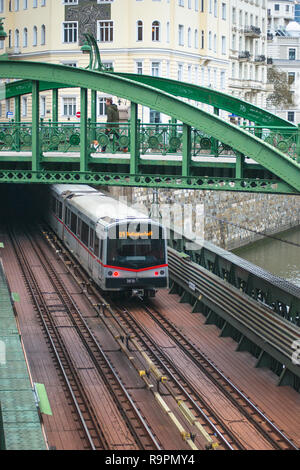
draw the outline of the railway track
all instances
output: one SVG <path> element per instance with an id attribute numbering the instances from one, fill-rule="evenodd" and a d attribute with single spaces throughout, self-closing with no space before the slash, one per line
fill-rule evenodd
<path id="1" fill-rule="evenodd" d="M 193 345 L 187 339 L 182 333 L 148 302 L 148 306 L 141 302 L 139 307 L 145 310 L 150 316 L 189 358 L 214 384 L 223 396 L 225 396 L 255 428 L 273 449 L 298 449 L 295 445 L 241 392 Z M 182 373 L 166 356 L 134 317 L 127 309 L 115 306 L 113 310 L 121 315 L 124 329 L 124 337 L 131 338 L 138 335 L 143 347 L 150 349 L 150 354 L 173 382 L 176 391 L 188 404 L 189 409 L 193 409 L 196 413 L 197 418 L 201 419 L 204 427 L 210 426 L 210 435 L 217 436 L 221 446 L 228 449 L 246 449 L 246 443 L 241 441 L 230 429 L 199 394 Z M 100 296 L 100 304 L 107 305 L 106 301 Z M 90 283 L 86 277 L 86 284 Z M 86 276 L 82 272 L 80 276 Z"/>
<path id="2" fill-rule="evenodd" d="M 146 305 L 142 304 L 141 306 L 147 313 L 177 345 L 189 358 L 214 384 L 227 399 L 232 403 L 272 446 L 275 450 L 298 450 L 297 446 L 273 423 L 227 378 L 224 375 L 201 351 L 197 348 L 160 312 L 151 305 Z"/>
<path id="3" fill-rule="evenodd" d="M 39 285 L 39 281 L 29 263 L 27 250 L 24 249 L 25 239 L 21 240 L 14 232 L 9 233 L 18 258 L 23 274 L 50 343 L 66 387 L 80 421 L 86 443 L 85 447 L 95 450 L 106 450 L 110 448 L 104 431 L 101 427 L 95 408 L 86 392 L 86 383 L 83 383 L 72 359 L 71 354 L 65 344 L 61 330 L 69 325 L 58 325 L 53 318 L 53 312 L 58 310 L 68 317 L 71 327 L 75 329 L 99 376 L 109 391 L 139 450 L 160 450 L 160 445 L 151 431 L 117 375 L 109 361 L 62 282 L 59 275 L 53 267 L 39 239 L 28 233 L 26 245 L 30 244 L 30 249 L 34 251 L 41 264 L 45 270 L 56 293 L 55 297 L 51 296 L 51 300 L 47 300 Z"/>

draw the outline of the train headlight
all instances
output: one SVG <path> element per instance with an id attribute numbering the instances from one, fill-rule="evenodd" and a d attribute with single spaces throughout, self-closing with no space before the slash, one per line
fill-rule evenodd
<path id="1" fill-rule="evenodd" d="M 161 270 L 160 273 L 162 275 L 166 274 L 165 273 L 164 270 Z"/>
<path id="2" fill-rule="evenodd" d="M 154 274 L 156 276 L 160 275 L 159 274 L 157 270 Z"/>
<path id="3" fill-rule="evenodd" d="M 119 276 L 119 272 L 116 272 L 116 270 L 113 274 L 114 277 L 118 277 Z"/>
<path id="4" fill-rule="evenodd" d="M 108 276 L 112 276 L 113 272 L 112 274 L 112 271 L 108 271 L 107 275 L 108 273 Z"/>

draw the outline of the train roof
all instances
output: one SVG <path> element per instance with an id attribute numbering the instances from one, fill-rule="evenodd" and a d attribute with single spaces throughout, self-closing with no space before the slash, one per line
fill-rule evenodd
<path id="1" fill-rule="evenodd" d="M 103 194 L 93 195 L 86 195 L 71 200 L 71 204 L 87 216 L 96 223 L 99 223 L 106 226 L 113 224 L 122 220 L 131 219 L 142 219 L 149 220 L 149 217 L 143 213 L 132 208 L 123 203 Z"/>
<path id="2" fill-rule="evenodd" d="M 54 191 L 58 194 L 67 198 L 70 205 L 75 207 L 79 211 L 84 214 L 95 223 L 99 223 L 104 226 L 108 226 L 115 223 L 129 219 L 139 219 L 150 220 L 148 215 L 129 206 L 128 206 L 123 202 L 110 197 L 104 193 L 102 193 L 87 185 L 52 185 Z"/>
<path id="3" fill-rule="evenodd" d="M 98 191 L 94 188 L 88 185 L 78 184 L 55 184 L 51 185 L 51 190 L 52 190 L 58 194 L 67 196 L 68 195 L 80 195 L 88 193 L 98 193 Z"/>

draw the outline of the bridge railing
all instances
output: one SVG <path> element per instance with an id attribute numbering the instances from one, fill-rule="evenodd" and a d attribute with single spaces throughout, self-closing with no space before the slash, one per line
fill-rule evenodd
<path id="1" fill-rule="evenodd" d="M 183 125 L 179 123 L 144 123 L 138 122 L 138 150 L 141 155 L 150 154 L 165 155 L 169 154 L 182 155 L 183 151 Z M 130 152 L 130 122 L 110 123 L 100 123 L 92 122 L 89 118 L 87 126 L 88 153 L 95 153 L 99 152 L 109 154 L 123 153 Z M 39 131 L 41 152 L 57 152 L 61 153 L 80 152 L 80 122 L 57 122 L 40 120 Z M 277 127 L 243 126 L 244 129 L 288 155 L 291 159 L 299 161 L 300 157 L 300 133 L 297 127 Z M 12 122 L 6 123 L 0 123 L 0 151 L 9 151 L 22 152 L 31 150 L 32 140 L 32 124 L 25 122 Z M 234 149 L 198 129 L 191 129 L 191 155 L 195 157 L 206 156 L 234 156 Z"/>
<path id="2" fill-rule="evenodd" d="M 276 127 L 248 126 L 244 126 L 244 129 L 255 135 L 264 141 L 273 146 L 293 159 L 298 161 L 300 156 L 300 135 L 298 127 Z"/>

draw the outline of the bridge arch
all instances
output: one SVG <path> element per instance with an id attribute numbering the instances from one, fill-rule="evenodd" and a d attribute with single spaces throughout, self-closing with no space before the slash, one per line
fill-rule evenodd
<path id="1" fill-rule="evenodd" d="M 213 114 L 208 113 L 164 91 L 147 84 L 141 83 L 115 74 L 93 71 L 53 64 L 17 61 L 1 59 L 0 64 L 0 78 L 15 78 L 54 83 L 61 83 L 71 87 L 77 87 L 99 91 L 124 98 L 128 100 L 154 109 L 181 121 L 188 126 L 199 129 L 254 160 L 299 192 L 300 192 L 299 164 L 275 148 L 240 128 L 225 121 Z"/>

